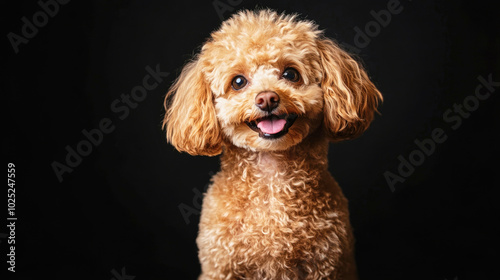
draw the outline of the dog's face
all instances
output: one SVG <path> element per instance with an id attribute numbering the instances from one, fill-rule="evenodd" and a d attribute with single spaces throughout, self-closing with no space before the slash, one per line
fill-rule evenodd
<path id="1" fill-rule="evenodd" d="M 265 17 L 238 17 L 226 23 L 219 31 L 212 34 L 212 41 L 203 46 L 202 55 L 206 60 L 203 70 L 214 97 L 216 115 L 224 136 L 237 146 L 257 150 L 284 150 L 298 143 L 320 125 L 323 107 L 323 93 L 319 84 L 321 77 L 318 51 L 314 41 L 315 35 L 308 23 L 291 23 L 285 20 L 276 22 L 269 14 Z"/>
<path id="2" fill-rule="evenodd" d="M 317 129 L 324 129 L 326 137 L 337 140 L 355 137 L 367 128 L 373 117 L 373 112 L 381 96 L 357 62 L 330 40 L 322 37 L 316 26 L 310 22 L 296 20 L 294 16 L 282 16 L 270 11 L 243 12 L 224 22 L 220 30 L 214 32 L 197 57 L 184 68 L 178 80 L 172 87 L 166 99 L 166 116 L 164 122 L 167 128 L 167 138 L 179 150 L 194 154 L 215 155 L 219 153 L 224 142 L 252 150 L 285 150 L 299 143 Z M 174 93 L 171 102 L 167 100 Z"/>

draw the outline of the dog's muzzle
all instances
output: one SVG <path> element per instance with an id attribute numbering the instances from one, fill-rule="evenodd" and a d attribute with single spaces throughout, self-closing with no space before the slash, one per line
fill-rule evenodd
<path id="1" fill-rule="evenodd" d="M 280 101 L 279 95 L 273 91 L 264 91 L 257 94 L 255 101 L 255 106 L 259 108 L 262 111 L 266 113 L 266 116 L 252 121 L 247 121 L 246 124 L 253 130 L 259 133 L 260 137 L 268 139 L 275 139 L 285 135 L 293 124 L 297 117 L 297 114 L 273 114 L 273 111 L 278 108 Z"/>

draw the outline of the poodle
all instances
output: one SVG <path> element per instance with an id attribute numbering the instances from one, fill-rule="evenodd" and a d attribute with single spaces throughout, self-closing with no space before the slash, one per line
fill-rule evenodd
<path id="1" fill-rule="evenodd" d="M 187 63 L 165 97 L 165 115 L 163 123 L 167 139 L 178 151 L 196 155 L 215 156 L 220 154 L 220 171 L 214 175 L 203 199 L 197 242 L 202 272 L 198 279 L 357 279 L 354 251 L 354 238 L 349 219 L 348 203 L 339 186 L 329 172 L 327 155 L 329 143 L 354 138 L 366 130 L 373 118 L 382 96 L 359 63 L 330 39 L 311 21 L 299 20 L 297 15 L 280 14 L 271 10 L 241 11 L 222 23 L 220 29 L 214 31 L 196 56 Z"/>

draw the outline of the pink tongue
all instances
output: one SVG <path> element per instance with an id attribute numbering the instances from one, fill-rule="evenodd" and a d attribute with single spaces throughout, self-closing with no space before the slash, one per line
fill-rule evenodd
<path id="1" fill-rule="evenodd" d="M 275 134 L 283 130 L 286 123 L 286 119 L 280 119 L 276 116 L 272 116 L 270 119 L 266 119 L 261 121 L 257 124 L 257 126 L 263 133 L 270 134 Z"/>

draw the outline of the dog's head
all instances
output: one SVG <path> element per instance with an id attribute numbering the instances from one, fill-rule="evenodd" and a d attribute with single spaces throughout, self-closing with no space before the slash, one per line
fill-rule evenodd
<path id="1" fill-rule="evenodd" d="M 267 9 L 255 12 L 243 11 L 224 22 L 219 30 L 212 33 L 210 39 L 204 44 L 200 53 L 186 65 L 165 98 L 166 113 L 163 124 L 166 128 L 167 138 L 177 149 L 195 155 L 216 155 L 220 153 L 225 142 L 251 150 L 285 150 L 299 143 L 313 132 L 321 128 L 324 135 L 334 141 L 353 138 L 359 135 L 369 126 L 378 103 L 383 97 L 369 79 L 361 65 L 332 41 L 324 37 L 321 31 L 312 22 L 296 20 L 296 16 L 280 15 Z"/>

